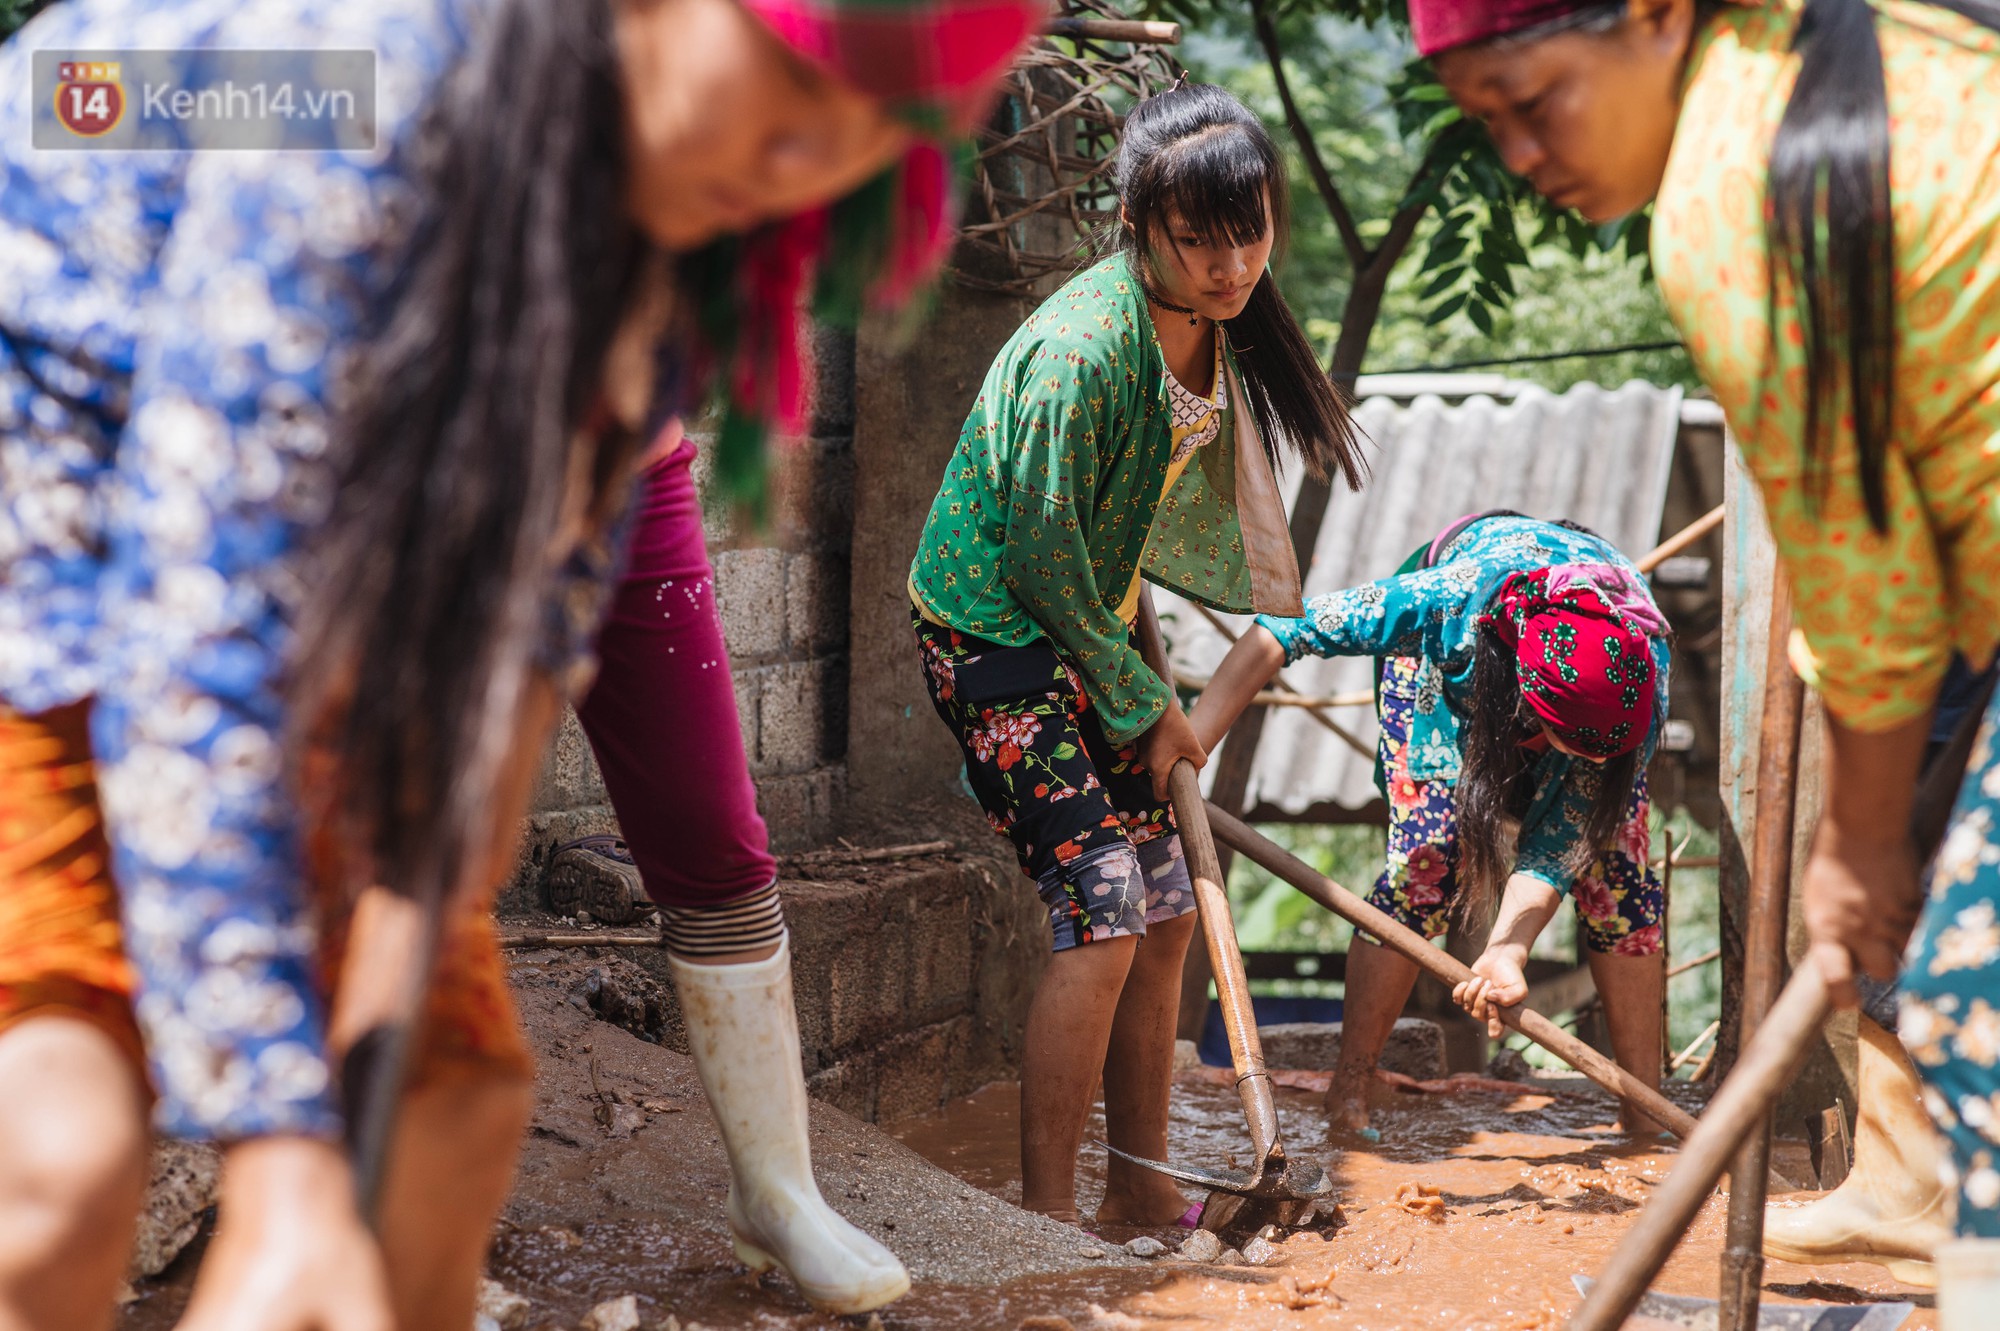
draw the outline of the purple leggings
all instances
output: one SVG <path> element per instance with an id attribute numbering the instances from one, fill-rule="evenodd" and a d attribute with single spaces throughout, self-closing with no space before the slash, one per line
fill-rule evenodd
<path id="1" fill-rule="evenodd" d="M 691 468 L 695 446 L 688 440 L 641 477 L 629 563 L 599 635 L 600 674 L 577 712 L 597 758 L 614 809 L 649 896 L 664 907 L 710 908 L 758 893 L 774 882 L 775 868 L 744 752 L 731 674 Z"/>

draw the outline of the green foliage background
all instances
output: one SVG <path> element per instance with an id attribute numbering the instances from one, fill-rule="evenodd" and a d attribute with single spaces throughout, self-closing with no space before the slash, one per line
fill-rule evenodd
<path id="1" fill-rule="evenodd" d="M 1397 13 L 1353 0 L 1318 0 L 1280 8 L 1274 17 L 1295 101 L 1365 240 L 1378 244 L 1395 209 L 1406 197 L 1421 196 L 1431 204 L 1414 242 L 1391 276 L 1362 370 L 1368 372 L 1677 339 L 1645 263 L 1646 217 L 1598 230 L 1573 213 L 1554 213 L 1500 166 L 1481 128 L 1460 118 L 1422 62 L 1413 61 Z M 1250 11 L 1237 0 L 1190 0 L 1171 6 L 1189 29 L 1177 56 L 1195 76 L 1228 87 L 1264 118 L 1286 153 L 1291 176 L 1292 239 L 1280 285 L 1309 331 L 1330 353 L 1355 274 L 1287 123 L 1272 72 L 1255 36 Z M 1632 378 L 1696 387 L 1688 357 L 1676 350 L 1500 367 L 1493 370 L 1559 390 L 1585 380 L 1615 385 Z M 1422 178 L 1426 158 L 1450 164 Z"/>
<path id="2" fill-rule="evenodd" d="M 46 6 L 49 0 L 0 0 L 0 40 L 4 40 L 38 11 Z"/>

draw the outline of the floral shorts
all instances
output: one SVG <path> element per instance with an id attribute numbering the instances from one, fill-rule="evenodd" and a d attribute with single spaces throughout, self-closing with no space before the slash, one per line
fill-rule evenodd
<path id="1" fill-rule="evenodd" d="M 1380 754 L 1391 797 L 1386 865 L 1368 898 L 1373 905 L 1429 939 L 1444 935 L 1458 890 L 1456 875 L 1459 861 L 1453 780 L 1412 778 L 1406 750 L 1421 667 L 1414 658 L 1389 658 L 1383 679 L 1380 702 Z M 1639 770 L 1626 823 L 1611 850 L 1572 885 L 1570 893 L 1584 940 L 1593 952 L 1648 956 L 1663 950 L 1664 893 L 1645 863 L 1649 806 L 1645 771 Z"/>
<path id="2" fill-rule="evenodd" d="M 932 624 L 913 613 L 912 619 L 934 707 L 958 740 L 965 757 L 967 781 L 993 828 L 1011 840 L 1021 866 L 1048 907 L 1055 951 L 1109 938 L 1144 935 L 1148 925 L 1194 911 L 1194 897 L 1170 807 L 1153 796 L 1150 777 L 1136 759 L 1135 747 L 1112 745 L 1084 691 L 1081 678 L 1045 641 L 1014 649 Z"/>
<path id="3" fill-rule="evenodd" d="M 1948 1181 L 1959 1189 L 1957 1232 L 1966 1237 L 2000 1238 L 2000 750 L 1996 750 L 1996 721 L 2000 721 L 2000 696 L 1987 711 L 1947 833 L 1933 865 L 1923 912 L 1903 962 L 1901 1009 L 1896 1027 L 1924 1082 L 1924 1102 L 1949 1143 Z"/>

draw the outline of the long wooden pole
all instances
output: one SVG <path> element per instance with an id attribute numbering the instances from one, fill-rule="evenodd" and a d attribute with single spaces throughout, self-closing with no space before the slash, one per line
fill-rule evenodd
<path id="1" fill-rule="evenodd" d="M 1170 792 L 1183 845 L 1237 1082 L 1237 1087 L 1252 1141 L 1257 1170 L 1261 1171 L 1278 1139 L 1279 1131 L 1271 1080 L 1266 1069 L 1254 1008 L 1210 827 L 1202 815 L 1206 806 L 1194 769 L 1184 760 L 1177 762 L 1170 776 Z"/>
<path id="2" fill-rule="evenodd" d="M 1799 747 L 1804 697 L 1803 683 L 1790 667 L 1787 647 L 1792 619 L 1790 586 L 1781 569 L 1775 575 L 1770 616 L 1754 823 L 1739 1045 L 1745 1045 L 1766 1020 L 1783 984 L 1793 855 Z M 1771 1135 L 1770 1113 L 1750 1132 L 1732 1169 L 1727 1229 L 1720 1265 L 1719 1331 L 1747 1331 L 1757 1325 L 1763 1267 L 1762 1238 Z"/>
<path id="3" fill-rule="evenodd" d="M 1670 1255 L 1691 1219 L 1745 1139 L 1762 1123 L 1830 1011 L 1830 1000 L 1816 964 L 1809 956 L 1798 968 L 1759 1029 L 1745 1045 L 1736 1067 L 1704 1114 L 1695 1135 L 1687 1140 L 1670 1176 L 1616 1249 L 1589 1297 L 1569 1323 L 1569 1331 L 1611 1331 L 1622 1324 Z M 1920 779 L 1910 817 L 1910 838 L 1919 864 L 1928 864 L 1940 844 L 1991 694 L 1989 686 L 1942 754 L 1934 758 Z M 1712 1048 L 1694 1077 L 1698 1082 L 1715 1054 Z"/>
<path id="4" fill-rule="evenodd" d="M 1799 966 L 1761 1026 L 1746 1043 L 1734 1069 L 1683 1144 L 1671 1172 L 1646 1205 L 1568 1325 L 1568 1331 L 1617 1331 L 1625 1322 L 1738 1151 L 1739 1143 L 1768 1118 L 1770 1106 L 1788 1083 L 1830 1010 L 1828 992 L 1816 966 L 1809 958 Z M 1745 1182 L 1736 1174 L 1733 1189 Z"/>
<path id="5" fill-rule="evenodd" d="M 1211 802 L 1208 806 L 1210 826 L 1216 838 L 1410 960 L 1450 987 L 1475 977 L 1467 964 L 1430 945 L 1421 936 L 1305 863 Z M 1535 1041 L 1608 1090 L 1625 1099 L 1684 1139 L 1694 1131 L 1697 1121 L 1644 1082 L 1543 1015 L 1524 1006 L 1500 1009 L 1501 1022 Z"/>
<path id="6" fill-rule="evenodd" d="M 1718 505 L 1637 560 L 1636 567 L 1641 574 L 1650 573 L 1667 559 L 1678 554 L 1720 526 L 1725 518 L 1725 505 Z"/>

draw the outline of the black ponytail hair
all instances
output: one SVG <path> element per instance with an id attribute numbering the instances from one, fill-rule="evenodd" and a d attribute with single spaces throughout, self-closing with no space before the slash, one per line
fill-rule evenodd
<path id="1" fill-rule="evenodd" d="M 1807 360 L 1805 461 L 1816 492 L 1824 494 L 1828 456 L 1846 405 L 1852 417 L 1863 494 L 1872 527 L 1886 533 L 1889 523 L 1884 471 L 1895 406 L 1896 306 L 1887 92 L 1874 11 L 1867 0 L 1807 0 L 1792 42 L 1801 59 L 1798 77 L 1775 138 L 1769 162 L 1767 226 L 1772 269 L 1771 300 L 1786 286 L 1801 298 Z M 1978 0 L 1925 0 L 1999 31 L 2000 6 Z"/>
<path id="2" fill-rule="evenodd" d="M 1460 857 L 1460 907 L 1466 920 L 1489 920 L 1512 865 L 1507 855 L 1507 821 L 1523 817 L 1533 792 L 1527 778 L 1538 755 L 1519 746 L 1539 732 L 1538 719 L 1522 698 L 1516 653 L 1490 625 L 1480 625 L 1475 638 L 1470 710 L 1461 727 L 1462 766 L 1454 794 Z M 1598 779 L 1589 812 L 1562 865 L 1572 881 L 1587 873 L 1611 848 L 1626 814 L 1638 773 L 1638 748 L 1596 764 Z"/>
<path id="3" fill-rule="evenodd" d="M 1124 213 L 1118 247 L 1134 254 L 1134 268 L 1149 285 L 1160 236 L 1171 212 L 1211 246 L 1240 246 L 1257 242 L 1270 230 L 1275 235 L 1274 258 L 1282 253 L 1288 231 L 1288 192 L 1282 158 L 1264 125 L 1231 94 L 1213 85 L 1184 82 L 1139 103 L 1126 119 L 1117 164 L 1117 183 Z M 1267 270 L 1259 276 L 1244 311 L 1224 324 L 1240 370 L 1245 396 L 1275 466 L 1279 441 L 1288 441 L 1314 477 L 1324 478 L 1337 470 L 1350 488 L 1359 488 L 1364 470 L 1356 431 L 1347 408 Z"/>
<path id="4" fill-rule="evenodd" d="M 593 510 L 637 448 L 629 431 L 576 429 L 599 389 L 605 360 L 649 252 L 624 209 L 623 103 L 609 0 L 512 0 L 499 6 L 465 62 L 443 85 L 411 147 L 424 188 L 400 271 L 338 411 L 340 488 L 318 548 L 294 675 L 295 751 L 318 738 L 342 757 L 337 788 L 319 793 L 377 882 L 431 900 L 487 854 L 496 835 L 491 804 L 513 741 L 556 570 L 550 564 L 580 477 L 593 479 Z"/>

